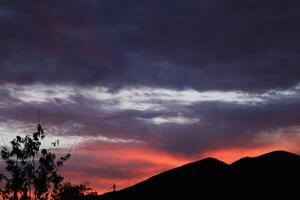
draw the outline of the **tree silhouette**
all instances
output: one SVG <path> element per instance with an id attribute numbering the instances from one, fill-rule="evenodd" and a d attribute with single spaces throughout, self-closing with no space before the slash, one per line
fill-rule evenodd
<path id="1" fill-rule="evenodd" d="M 72 200 L 89 199 L 94 199 L 97 195 L 97 193 L 93 191 L 92 190 L 92 189 L 87 186 L 87 183 L 83 183 L 76 185 L 72 184 L 68 182 L 66 182 L 62 184 L 62 185 L 59 189 L 58 193 L 55 195 L 54 199 L 57 200 L 63 200 L 68 199 Z"/>
<path id="2" fill-rule="evenodd" d="M 17 135 L 10 143 L 11 147 L 4 146 L 1 151 L 1 157 L 4 162 L 7 174 L 0 174 L 0 180 L 3 187 L 0 191 L 1 195 L 4 200 L 18 200 L 37 199 L 42 200 L 53 199 L 59 193 L 59 189 L 63 184 L 63 177 L 58 172 L 63 165 L 65 161 L 69 159 L 71 155 L 68 154 L 57 159 L 56 154 L 46 149 L 41 149 L 41 142 L 45 137 L 44 129 L 38 124 L 37 131 L 30 136 L 21 137 Z M 58 141 L 52 143 L 53 147 L 58 145 Z"/>

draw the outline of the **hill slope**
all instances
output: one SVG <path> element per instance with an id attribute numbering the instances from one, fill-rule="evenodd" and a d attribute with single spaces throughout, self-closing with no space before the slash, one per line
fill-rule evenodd
<path id="1" fill-rule="evenodd" d="M 282 151 L 275 151 L 253 158 L 244 158 L 228 165 L 214 158 L 208 158 L 173 169 L 150 178 L 138 184 L 123 190 L 116 192 L 107 193 L 98 197 L 99 200 L 153 200 L 157 199 L 172 200 L 211 199 L 270 199 L 274 198 L 289 199 L 299 196 L 300 166 L 300 156 L 298 155 Z"/>

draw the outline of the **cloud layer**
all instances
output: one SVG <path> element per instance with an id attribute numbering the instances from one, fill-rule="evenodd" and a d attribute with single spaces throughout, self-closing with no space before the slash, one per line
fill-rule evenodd
<path id="1" fill-rule="evenodd" d="M 245 1 L 241 2 L 236 0 L 225 1 L 217 0 L 195 1 L 191 0 L 183 1 L 176 0 L 171 2 L 147 1 L 91 1 L 70 1 L 64 1 L 19 2 L 5 1 L 1 6 L 0 12 L 1 38 L 1 64 L 0 79 L 2 83 L 30 84 L 35 82 L 52 83 L 99 84 L 113 89 L 127 86 L 137 86 L 180 88 L 190 88 L 198 90 L 243 90 L 247 91 L 266 90 L 274 88 L 287 88 L 296 85 L 299 81 L 300 70 L 298 66 L 299 42 L 299 2 L 295 0 L 255 1 Z"/>

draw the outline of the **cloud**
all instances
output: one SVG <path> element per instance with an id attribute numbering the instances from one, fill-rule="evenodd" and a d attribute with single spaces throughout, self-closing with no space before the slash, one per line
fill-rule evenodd
<path id="1" fill-rule="evenodd" d="M 177 117 L 156 117 L 150 120 L 155 124 L 159 124 L 158 125 L 165 123 L 183 124 L 187 124 L 196 123 L 200 120 L 199 119 L 195 119 L 184 117 L 179 113 Z"/>
<path id="2" fill-rule="evenodd" d="M 239 2 L 234 0 L 226 1 L 172 1 L 172 3 L 133 1 L 128 2 L 112 1 L 75 1 L 71 3 L 67 1 L 35 2 L 18 3 L 8 2 L 4 4 L 5 10 L 9 10 L 15 14 L 0 20 L 0 25 L 5 28 L 1 33 L 1 60 L 0 79 L 2 83 L 30 84 L 39 82 L 46 83 L 58 83 L 100 85 L 113 89 L 131 86 L 160 87 L 178 89 L 191 88 L 197 90 L 228 90 L 261 91 L 278 88 L 287 88 L 296 85 L 299 81 L 298 55 L 299 47 L 299 30 L 296 23 L 299 19 L 299 2 L 294 0 L 286 1 L 278 0 L 270 2 L 250 1 Z"/>
<path id="3" fill-rule="evenodd" d="M 14 14 L 14 12 L 10 9 L 6 7 L 0 6 L 0 18 L 6 19 L 12 17 Z"/>
<path id="4" fill-rule="evenodd" d="M 62 136 L 71 141 L 75 138 L 83 142 L 92 139 L 109 142 L 144 142 L 158 149 L 177 154 L 189 156 L 197 155 L 204 150 L 233 145 L 239 146 L 246 142 L 248 146 L 256 146 L 263 145 L 256 140 L 263 134 L 276 135 L 275 131 L 284 128 L 299 126 L 299 86 L 285 90 L 271 90 L 264 93 L 247 93 L 239 91 L 212 91 L 200 92 L 193 90 L 177 90 L 142 88 L 126 88 L 112 92 L 108 88 L 96 87 L 60 86 L 36 85 L 28 86 L 6 85 L 0 91 L 2 95 L 0 101 L 4 106 L 0 108 L 1 112 L 0 119 L 7 124 L 23 124 L 23 128 L 27 123 L 27 128 L 35 126 L 39 109 L 42 116 L 42 122 L 52 135 Z"/>

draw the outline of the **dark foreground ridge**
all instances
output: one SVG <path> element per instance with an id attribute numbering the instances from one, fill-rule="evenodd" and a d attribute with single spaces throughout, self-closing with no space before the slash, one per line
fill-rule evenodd
<path id="1" fill-rule="evenodd" d="M 138 184 L 120 191 L 108 193 L 102 195 L 96 198 L 102 200 L 154 200 L 158 199 L 169 200 L 184 200 L 201 199 L 205 200 L 218 199 L 241 199 L 245 200 L 260 199 L 294 199 L 299 197 L 300 169 L 300 156 L 298 155 L 283 151 L 276 151 L 252 158 L 247 157 L 239 160 L 229 165 L 213 158 L 208 158 L 195 162 L 173 169 L 152 177 Z"/>

